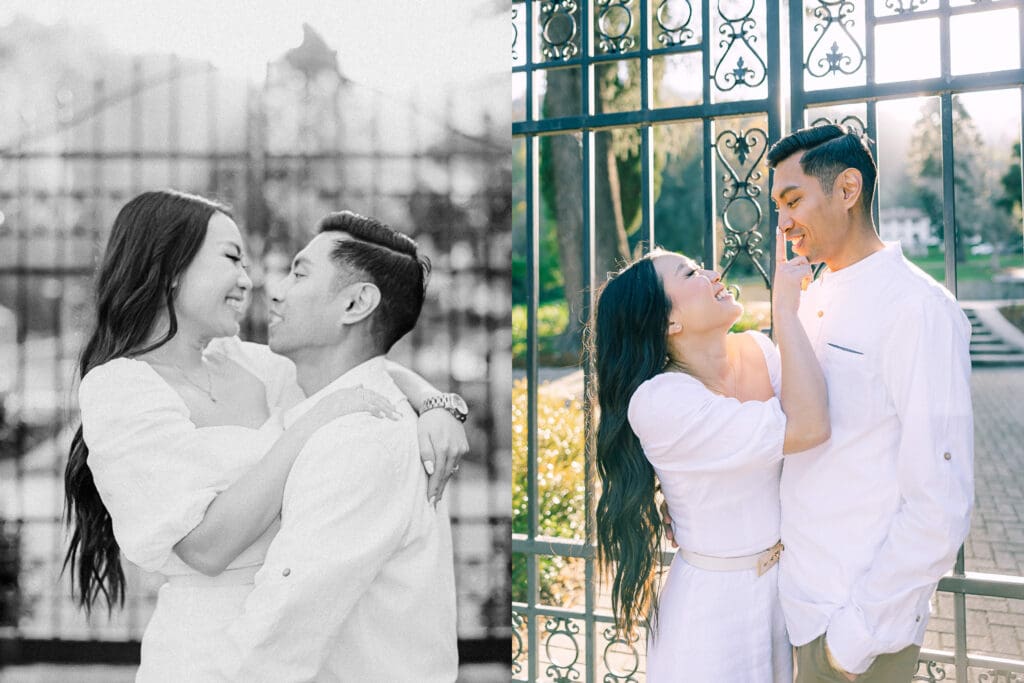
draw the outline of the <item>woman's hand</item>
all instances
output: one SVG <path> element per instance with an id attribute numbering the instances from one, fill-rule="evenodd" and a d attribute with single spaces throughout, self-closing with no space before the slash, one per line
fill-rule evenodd
<path id="1" fill-rule="evenodd" d="M 310 412 L 311 418 L 321 425 L 342 416 L 359 412 L 366 412 L 375 417 L 381 417 L 396 420 L 400 419 L 400 415 L 393 403 L 379 393 L 359 385 L 355 387 L 347 387 L 331 393 L 320 399 Z"/>
<path id="2" fill-rule="evenodd" d="M 428 475 L 427 499 L 435 506 L 441 498 L 448 479 L 458 470 L 460 461 L 469 449 L 464 425 L 444 409 L 432 409 L 424 412 L 418 417 L 417 428 L 421 458 L 424 468 Z"/>
<path id="3" fill-rule="evenodd" d="M 776 238 L 776 261 L 775 276 L 772 288 L 773 313 L 796 313 L 800 302 L 800 293 L 810 282 L 813 276 L 809 263 L 805 257 L 799 256 L 787 260 L 786 243 L 782 232 L 777 229 Z"/>

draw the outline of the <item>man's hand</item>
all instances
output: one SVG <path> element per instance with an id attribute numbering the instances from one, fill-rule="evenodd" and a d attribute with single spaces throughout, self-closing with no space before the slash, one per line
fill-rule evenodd
<path id="1" fill-rule="evenodd" d="M 427 497 L 430 502 L 435 505 L 440 501 L 449 478 L 458 470 L 461 458 L 468 452 L 469 448 L 464 425 L 445 410 L 433 409 L 423 413 L 418 417 L 417 426 L 421 460 L 428 475 Z"/>
<path id="2" fill-rule="evenodd" d="M 672 524 L 672 520 L 668 508 L 667 501 L 663 500 L 659 508 L 661 512 L 665 535 L 671 543 L 674 548 L 679 548 L 678 544 L 675 539 Z"/>

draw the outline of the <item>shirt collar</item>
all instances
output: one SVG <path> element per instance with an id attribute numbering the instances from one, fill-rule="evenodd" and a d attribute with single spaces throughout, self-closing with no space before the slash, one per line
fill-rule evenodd
<path id="1" fill-rule="evenodd" d="M 362 385 L 368 388 L 379 386 L 381 376 L 386 374 L 385 355 L 379 355 L 367 360 L 352 368 L 312 395 L 286 411 L 283 415 L 283 424 L 287 428 L 304 415 L 323 397 L 340 389 Z"/>
<path id="2" fill-rule="evenodd" d="M 871 276 L 877 269 L 886 267 L 903 258 L 903 253 L 899 242 L 885 242 L 883 249 L 868 256 L 846 267 L 834 272 L 826 268 L 819 278 L 823 286 L 833 286 L 865 277 Z"/>

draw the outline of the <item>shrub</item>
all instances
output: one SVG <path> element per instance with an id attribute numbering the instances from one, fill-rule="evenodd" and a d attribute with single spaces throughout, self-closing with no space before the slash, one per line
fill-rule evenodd
<path id="1" fill-rule="evenodd" d="M 578 398 L 568 398 L 550 390 L 545 382 L 538 388 L 537 415 L 537 433 L 538 535 L 575 539 L 584 539 L 584 407 Z M 513 385 L 513 499 L 512 523 L 514 533 L 528 533 L 527 430 L 527 394 L 526 379 L 520 379 Z M 545 556 L 538 561 L 540 599 L 543 603 L 555 606 L 569 606 L 582 589 L 583 577 L 566 558 Z M 512 580 L 513 601 L 525 601 L 527 596 L 527 575 L 525 557 L 513 555 Z"/>

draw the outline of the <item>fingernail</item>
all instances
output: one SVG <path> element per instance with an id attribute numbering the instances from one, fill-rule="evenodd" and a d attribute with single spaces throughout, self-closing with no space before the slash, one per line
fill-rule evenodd
<path id="1" fill-rule="evenodd" d="M 427 461 L 424 463 L 424 467 L 428 474 L 429 475 L 433 475 L 435 471 L 434 463 L 431 461 Z"/>

